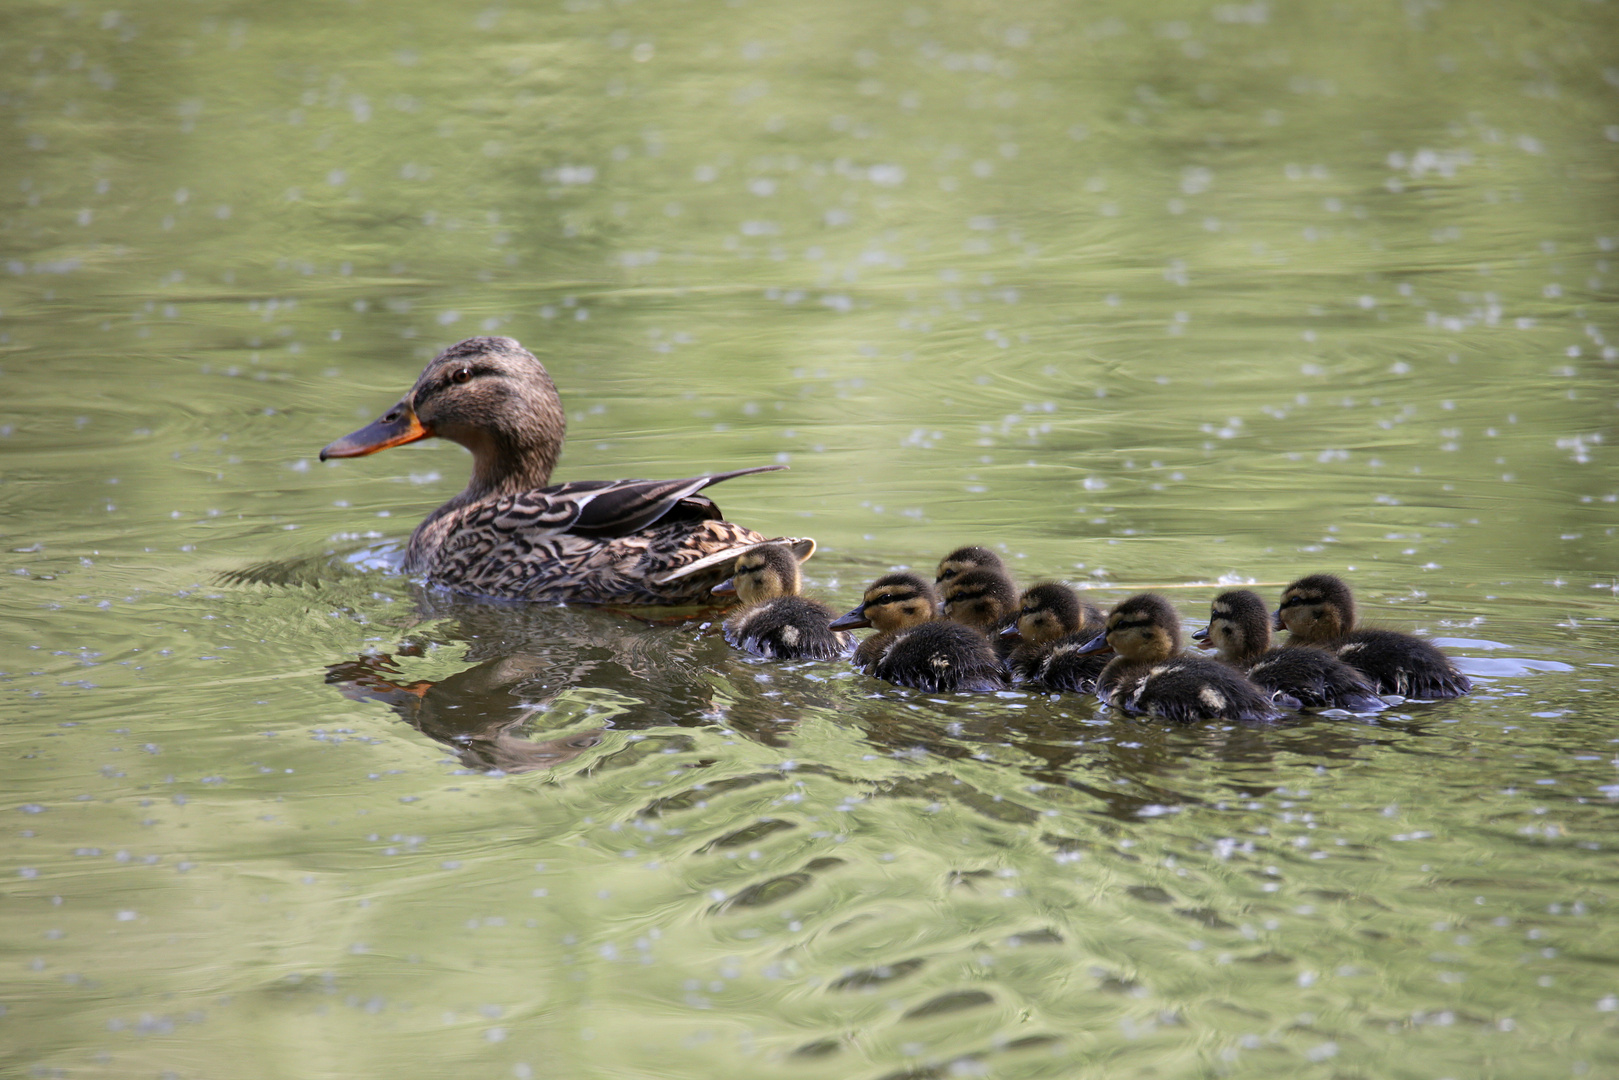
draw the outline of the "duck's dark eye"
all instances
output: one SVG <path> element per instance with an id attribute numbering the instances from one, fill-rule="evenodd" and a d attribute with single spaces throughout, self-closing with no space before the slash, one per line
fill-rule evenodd
<path id="1" fill-rule="evenodd" d="M 451 377 L 452 382 L 459 384 L 463 384 L 471 380 L 473 373 L 471 368 L 463 367 L 455 371 Z"/>

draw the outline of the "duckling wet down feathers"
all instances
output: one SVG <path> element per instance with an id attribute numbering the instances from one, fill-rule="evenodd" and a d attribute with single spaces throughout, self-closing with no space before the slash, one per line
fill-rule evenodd
<path id="1" fill-rule="evenodd" d="M 941 599 L 933 586 L 913 573 L 893 573 L 879 578 L 867 588 L 859 605 L 831 624 L 833 630 L 871 626 L 879 631 L 862 642 L 855 653 L 855 665 L 873 676 L 897 684 L 934 692 L 999 690 L 1007 686 L 1007 678 L 985 636 L 968 627 L 936 617 Z"/>
<path id="2" fill-rule="evenodd" d="M 1100 608 L 1079 596 L 1073 589 L 1059 583 L 1042 583 L 1025 590 L 1020 598 L 1014 628 L 1023 641 L 1007 656 L 1007 666 L 1016 679 L 1041 685 L 1050 690 L 1088 693 L 1094 690 L 1098 676 L 1111 659 L 1105 653 L 1084 653 L 1081 648 L 1105 628 L 1106 615 Z"/>
<path id="3" fill-rule="evenodd" d="M 744 605 L 724 622 L 724 636 L 733 646 L 762 657 L 780 659 L 830 659 L 848 654 L 855 646 L 853 635 L 828 628 L 836 613 L 821 603 L 801 596 L 800 555 L 785 544 L 773 543 L 753 547 L 737 558 L 733 576 L 712 589 L 718 595 L 736 594 Z M 807 558 L 814 545 L 805 544 L 803 558 Z"/>
<path id="4" fill-rule="evenodd" d="M 1144 592 L 1121 601 L 1108 615 L 1105 630 L 1084 647 L 1091 650 L 1111 649 L 1117 654 L 1098 678 L 1097 695 L 1104 702 L 1128 714 L 1143 714 L 1173 721 L 1221 720 L 1264 721 L 1280 717 L 1269 692 L 1260 688 L 1227 665 L 1202 657 L 1182 655 L 1183 641 L 1177 612 L 1163 596 Z"/>
<path id="5" fill-rule="evenodd" d="M 1271 648 L 1272 615 L 1262 598 L 1248 590 L 1228 590 L 1213 599 L 1209 625 L 1192 636 L 1207 648 L 1216 649 L 1219 659 L 1244 672 L 1252 682 L 1271 691 L 1289 695 L 1307 708 L 1338 708 L 1358 712 L 1373 712 L 1386 707 L 1372 683 L 1362 674 L 1324 650 L 1300 645 Z"/>
<path id="6" fill-rule="evenodd" d="M 1275 618 L 1275 629 L 1288 629 L 1292 642 L 1320 647 L 1366 676 L 1378 693 L 1430 700 L 1459 697 L 1471 691 L 1471 682 L 1438 647 L 1411 635 L 1389 630 L 1358 627 L 1355 601 L 1348 585 L 1333 574 L 1315 574 L 1296 580 L 1284 590 Z"/>

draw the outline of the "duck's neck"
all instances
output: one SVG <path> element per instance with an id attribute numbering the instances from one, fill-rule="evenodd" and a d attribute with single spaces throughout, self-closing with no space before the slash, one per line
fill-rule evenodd
<path id="1" fill-rule="evenodd" d="M 421 569 L 427 565 L 454 527 L 454 514 L 467 507 L 547 486 L 556 459 L 557 447 L 525 445 L 490 432 L 476 432 L 455 440 L 472 452 L 474 460 L 472 474 L 465 489 L 427 516 L 415 529 L 408 545 L 405 566 L 407 570 Z"/>
<path id="2" fill-rule="evenodd" d="M 557 446 L 523 442 L 499 432 L 478 431 L 456 440 L 469 449 L 474 459 L 472 474 L 464 491 L 451 502 L 461 505 L 514 494 L 547 486 L 556 462 Z"/>

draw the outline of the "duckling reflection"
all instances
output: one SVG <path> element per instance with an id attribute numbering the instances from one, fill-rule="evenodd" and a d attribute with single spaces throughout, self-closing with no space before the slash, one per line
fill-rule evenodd
<path id="1" fill-rule="evenodd" d="M 1378 692 L 1428 700 L 1460 697 L 1471 691 L 1471 681 L 1454 667 L 1448 656 L 1432 644 L 1414 636 L 1390 630 L 1358 628 L 1355 602 L 1348 584 L 1332 574 L 1316 574 L 1299 579 L 1285 589 L 1275 616 L 1276 628 L 1290 630 L 1292 641 L 1319 646 L 1365 675 L 1376 687 Z"/>

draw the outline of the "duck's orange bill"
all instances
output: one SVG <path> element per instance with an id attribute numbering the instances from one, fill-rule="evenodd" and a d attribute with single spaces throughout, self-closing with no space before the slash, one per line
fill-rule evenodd
<path id="1" fill-rule="evenodd" d="M 320 453 L 320 460 L 365 456 L 388 448 L 413 442 L 431 436 L 432 432 L 423 426 L 410 406 L 401 403 L 370 424 L 326 446 Z"/>

